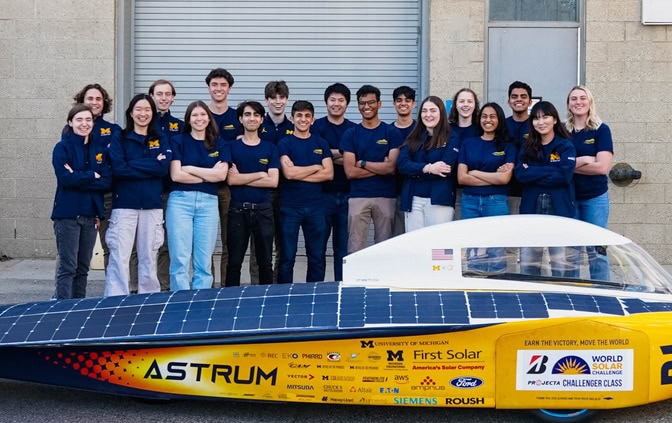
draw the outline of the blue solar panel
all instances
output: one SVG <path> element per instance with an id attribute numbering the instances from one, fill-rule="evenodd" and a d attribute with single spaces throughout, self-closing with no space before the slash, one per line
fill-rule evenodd
<path id="1" fill-rule="evenodd" d="M 235 330 L 252 332 L 320 329 L 361 328 L 370 325 L 468 325 L 479 319 L 508 321 L 527 318 L 547 318 L 550 311 L 574 311 L 619 315 L 657 311 L 672 311 L 672 304 L 667 303 L 580 294 L 447 291 L 397 291 L 384 288 L 342 287 L 338 282 L 249 286 L 195 291 L 183 291 L 126 296 L 32 303 L 0 308 L 0 343 L 49 342 L 100 339 L 127 339 L 134 336 L 148 337 L 183 334 L 208 334 L 216 336 Z"/>

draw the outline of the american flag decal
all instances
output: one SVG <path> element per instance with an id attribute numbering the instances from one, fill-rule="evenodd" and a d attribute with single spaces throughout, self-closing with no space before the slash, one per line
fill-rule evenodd
<path id="1" fill-rule="evenodd" d="M 432 249 L 432 260 L 453 260 L 453 250 L 451 249 Z"/>

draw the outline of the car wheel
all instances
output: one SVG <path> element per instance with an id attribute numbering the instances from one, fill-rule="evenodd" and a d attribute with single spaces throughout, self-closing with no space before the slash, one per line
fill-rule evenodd
<path id="1" fill-rule="evenodd" d="M 580 409 L 576 410 L 572 409 L 539 409 L 530 411 L 539 421 L 554 423 L 564 423 L 583 422 L 589 420 L 594 414 L 594 410 L 584 409 Z"/>

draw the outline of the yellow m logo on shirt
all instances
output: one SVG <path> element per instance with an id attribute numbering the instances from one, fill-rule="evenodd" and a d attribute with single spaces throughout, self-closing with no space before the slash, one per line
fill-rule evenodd
<path id="1" fill-rule="evenodd" d="M 169 123 L 169 130 L 173 131 L 177 131 L 179 129 L 178 124 L 177 122 L 173 123 Z"/>
<path id="2" fill-rule="evenodd" d="M 150 140 L 148 144 L 148 147 L 151 148 L 158 148 L 160 147 L 159 140 Z"/>
<path id="3" fill-rule="evenodd" d="M 96 162 L 98 163 L 102 163 L 102 159 L 103 155 L 102 153 L 97 153 L 95 157 Z"/>
<path id="4" fill-rule="evenodd" d="M 101 136 L 110 135 L 111 133 L 111 128 L 107 127 L 109 128 L 100 128 L 100 134 Z"/>

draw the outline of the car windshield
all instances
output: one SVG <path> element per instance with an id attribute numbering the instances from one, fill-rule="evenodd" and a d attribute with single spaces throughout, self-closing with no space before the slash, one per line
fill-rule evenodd
<path id="1" fill-rule="evenodd" d="M 672 278 L 648 253 L 632 242 L 624 245 L 567 247 L 537 247 L 463 248 L 462 253 L 462 262 L 463 276 L 468 277 L 499 279 L 573 285 L 579 287 L 600 288 L 643 292 L 672 294 Z"/>

